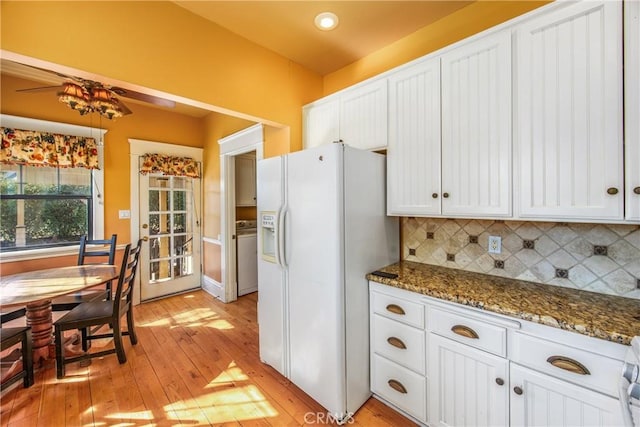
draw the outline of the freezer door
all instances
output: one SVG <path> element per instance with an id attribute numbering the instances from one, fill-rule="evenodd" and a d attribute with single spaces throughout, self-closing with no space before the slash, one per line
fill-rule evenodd
<path id="1" fill-rule="evenodd" d="M 285 332 L 287 327 L 286 304 L 286 271 L 281 265 L 277 263 L 275 253 L 279 250 L 277 246 L 278 220 L 284 201 L 284 161 L 282 157 L 278 157 L 257 161 L 257 208 L 259 213 L 258 228 L 258 250 L 261 255 L 258 256 L 258 316 L 260 357 L 263 362 L 271 366 L 283 375 L 288 376 L 287 344 L 287 336 Z M 266 221 L 263 225 L 262 216 L 273 215 L 272 221 Z M 263 255 L 274 254 L 271 258 Z"/>
<path id="2" fill-rule="evenodd" d="M 287 204 L 285 220 L 285 259 L 288 266 L 290 370 L 292 382 L 332 413 L 342 414 L 345 410 L 345 346 L 344 323 L 342 211 L 342 170 L 343 146 L 339 144 L 330 144 L 287 155 Z"/>

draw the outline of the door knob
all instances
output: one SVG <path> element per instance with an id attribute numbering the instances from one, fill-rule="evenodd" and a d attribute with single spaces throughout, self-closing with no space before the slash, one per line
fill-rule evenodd
<path id="1" fill-rule="evenodd" d="M 145 240 L 145 242 L 149 240 L 148 236 L 144 236 L 142 239 L 144 242 Z"/>
<path id="2" fill-rule="evenodd" d="M 143 224 L 142 227 L 143 229 L 147 229 L 148 228 L 148 224 Z"/>
<path id="3" fill-rule="evenodd" d="M 640 195 L 640 186 L 636 187 L 633 190 L 634 193 L 638 195 Z"/>
<path id="4" fill-rule="evenodd" d="M 618 189 L 614 187 L 611 187 L 607 189 L 607 193 L 610 195 L 614 195 L 618 194 L 619 190 Z"/>
<path id="5" fill-rule="evenodd" d="M 501 386 L 504 385 L 504 380 L 501 378 L 496 378 L 495 381 L 497 384 Z"/>
<path id="6" fill-rule="evenodd" d="M 432 198 L 436 199 L 437 197 L 438 199 L 438 193 L 432 193 Z"/>
<path id="7" fill-rule="evenodd" d="M 450 197 L 449 196 L 449 193 L 445 192 L 444 194 L 443 192 L 443 197 L 446 198 Z"/>
<path id="8" fill-rule="evenodd" d="M 523 393 L 523 391 L 521 387 L 517 386 L 513 389 L 515 393 L 515 394 L 520 395 L 524 394 Z"/>

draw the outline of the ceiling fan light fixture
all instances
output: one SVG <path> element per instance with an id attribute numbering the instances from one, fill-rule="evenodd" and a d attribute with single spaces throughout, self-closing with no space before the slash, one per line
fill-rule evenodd
<path id="1" fill-rule="evenodd" d="M 103 87 L 92 87 L 91 104 L 93 110 L 110 119 L 124 116 L 123 113 L 113 98 L 109 90 Z"/>
<path id="2" fill-rule="evenodd" d="M 314 21 L 317 28 L 323 31 L 328 31 L 332 30 L 337 27 L 339 21 L 338 16 L 331 12 L 322 12 L 316 16 Z"/>
<path id="3" fill-rule="evenodd" d="M 92 110 L 90 103 L 90 97 L 87 91 L 82 86 L 69 82 L 64 82 L 62 90 L 58 95 L 59 101 L 65 104 L 74 110 L 78 111 L 82 116 Z"/>

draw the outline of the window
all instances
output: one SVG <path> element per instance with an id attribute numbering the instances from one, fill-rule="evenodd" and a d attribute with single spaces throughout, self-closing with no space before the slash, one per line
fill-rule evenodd
<path id="1" fill-rule="evenodd" d="M 31 249 L 65 245 L 78 243 L 81 236 L 87 234 L 93 239 L 93 172 L 85 168 L 66 168 L 40 167 L 24 165 L 8 165 L 0 164 L 0 246 L 3 251 Z"/>
<path id="2" fill-rule="evenodd" d="M 104 209 L 102 196 L 104 185 L 102 141 L 107 130 L 0 114 L 0 123 L 3 128 L 26 129 L 31 131 L 91 138 L 97 143 L 97 170 L 66 163 L 67 167 L 39 166 L 17 162 L 0 162 L 0 261 L 31 259 L 76 252 L 81 235 L 86 234 L 95 239 L 104 238 Z M 3 149 L 7 147 L 3 138 Z M 73 157 L 75 163 L 79 158 Z"/>

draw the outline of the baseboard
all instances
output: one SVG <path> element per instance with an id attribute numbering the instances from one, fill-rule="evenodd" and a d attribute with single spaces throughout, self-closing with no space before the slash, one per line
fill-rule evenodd
<path id="1" fill-rule="evenodd" d="M 223 301 L 224 301 L 224 289 L 221 283 L 208 276 L 204 275 L 203 276 L 202 289 L 213 296 Z"/>

